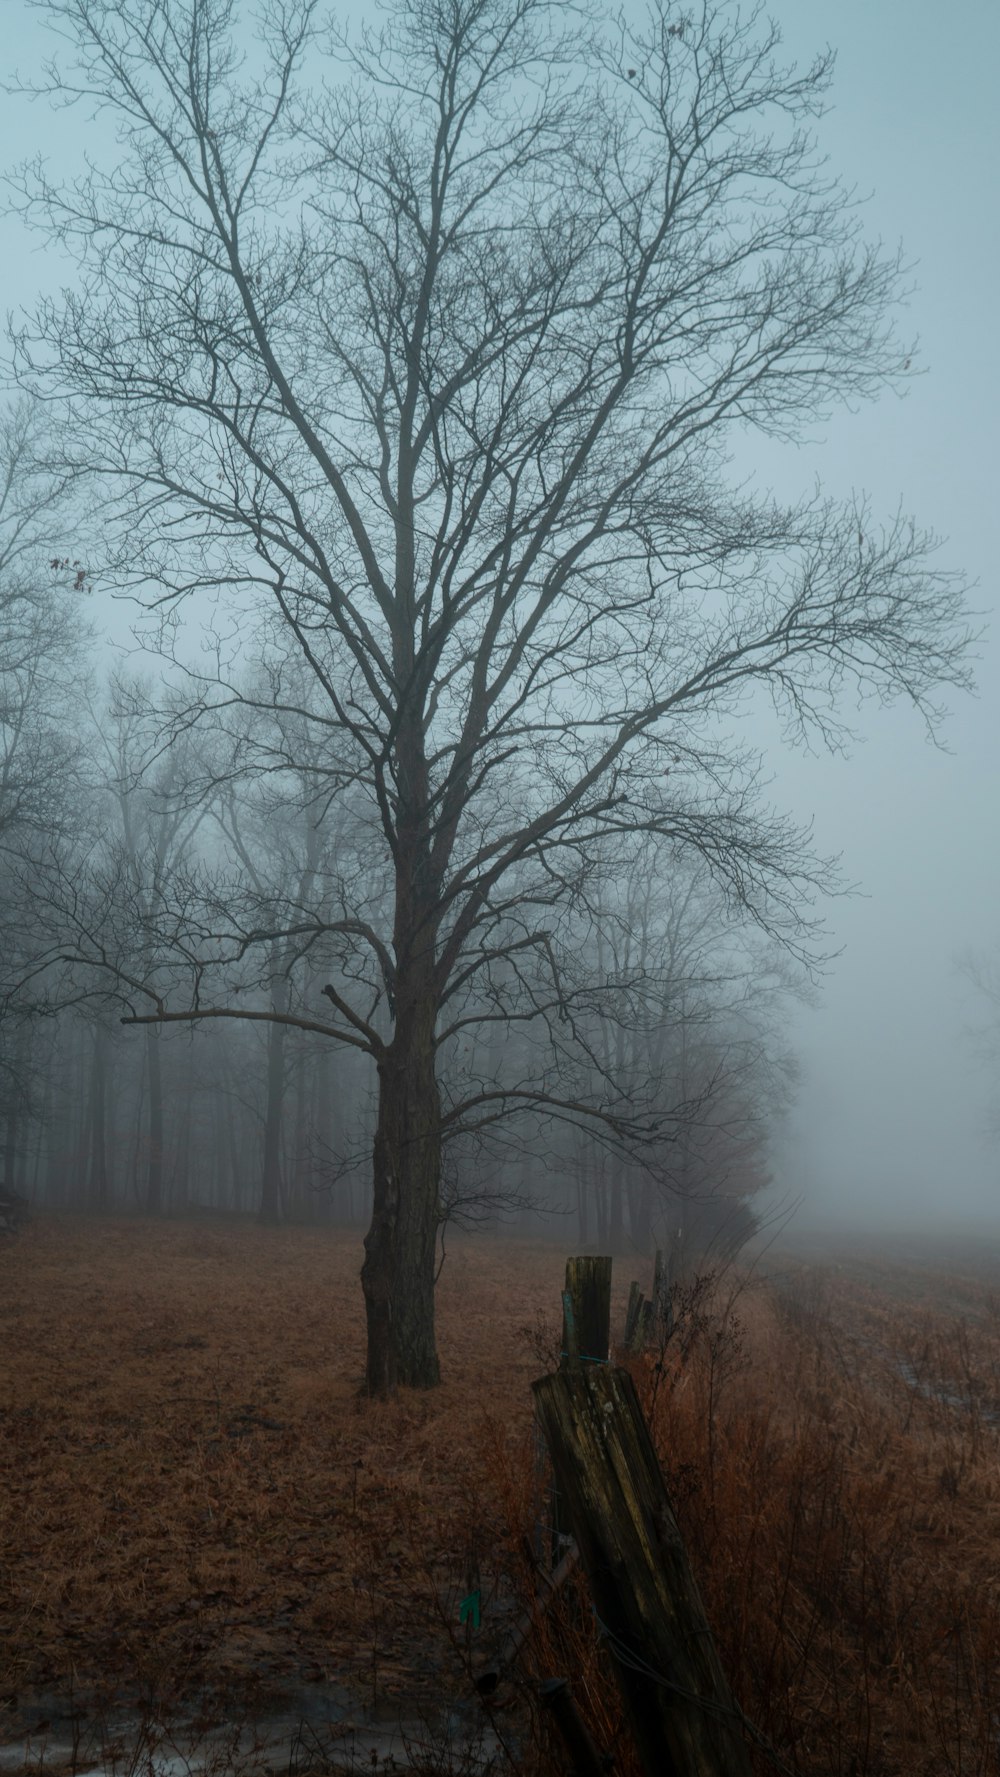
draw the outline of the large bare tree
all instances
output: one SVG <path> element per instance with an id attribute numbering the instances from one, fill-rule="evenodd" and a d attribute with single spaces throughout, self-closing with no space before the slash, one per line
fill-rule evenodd
<path id="1" fill-rule="evenodd" d="M 961 593 L 911 526 L 813 496 L 789 507 L 731 482 L 726 450 L 739 437 L 789 438 L 832 408 L 869 398 L 904 375 L 910 352 L 891 335 L 900 263 L 862 240 L 854 201 L 822 169 L 808 135 L 831 76 L 829 55 L 802 71 L 782 65 L 775 28 L 730 6 L 652 4 L 638 24 L 553 0 L 392 0 L 378 25 L 351 39 L 325 26 L 313 0 L 95 0 L 38 0 L 64 44 L 35 89 L 118 124 L 119 157 L 64 187 L 30 166 L 19 183 L 27 216 L 81 259 L 74 286 L 20 329 L 18 363 L 71 408 L 68 444 L 109 478 L 108 573 L 166 616 L 172 636 L 216 599 L 218 637 L 268 605 L 314 675 L 336 758 L 329 789 L 363 784 L 391 890 L 384 922 L 347 907 L 324 923 L 346 966 L 327 992 L 329 1034 L 371 1057 L 379 1083 L 372 1218 L 363 1270 L 371 1391 L 438 1380 L 432 1294 L 442 1132 L 437 1054 L 463 1021 L 495 1016 L 508 981 L 562 1007 L 551 912 L 624 832 L 641 828 L 695 848 L 762 922 L 787 916 L 818 870 L 799 834 L 764 811 L 733 729 L 743 697 L 766 685 L 795 731 L 842 739 L 839 701 L 848 681 L 879 698 L 908 697 L 934 722 L 934 687 L 966 682 Z M 533 1089 L 496 1086 L 497 1109 L 524 1108 Z"/>

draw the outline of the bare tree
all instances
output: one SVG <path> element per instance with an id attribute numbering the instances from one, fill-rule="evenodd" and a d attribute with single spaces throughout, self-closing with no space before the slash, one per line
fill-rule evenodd
<path id="1" fill-rule="evenodd" d="M 9 1180 L 18 1148 L 18 1125 L 29 1099 L 41 1043 L 31 1016 L 33 1008 L 17 998 L 16 987 L 37 943 L 30 892 L 22 892 L 33 858 L 55 833 L 71 831 L 79 815 L 80 739 L 73 693 L 85 678 L 89 637 L 82 610 L 87 573 L 78 560 L 66 556 L 67 532 L 76 528 L 68 502 L 73 476 L 53 469 L 48 459 L 51 443 L 40 409 L 27 399 L 0 412 L 0 1116 L 6 1117 L 5 1157 Z"/>
<path id="2" fill-rule="evenodd" d="M 234 888 L 244 916 L 235 946 L 239 955 L 265 948 L 264 982 L 271 1019 L 268 1030 L 260 1220 L 273 1223 L 280 1220 L 280 1153 L 286 1079 L 286 1037 L 293 1014 L 294 979 L 315 946 L 323 925 L 324 844 L 331 840 L 321 817 L 329 768 L 325 756 L 315 756 L 320 732 L 279 707 L 268 725 L 257 710 L 250 732 L 239 723 L 224 736 L 227 746 L 212 775 L 212 802 L 215 818 L 243 874 L 241 883 L 230 888 L 223 903 L 216 894 L 216 926 L 224 926 L 231 946 L 238 927 L 232 907 Z M 269 753 L 270 769 L 263 771 L 263 752 Z M 237 794 L 237 785 L 245 791 L 242 803 Z"/>
<path id="3" fill-rule="evenodd" d="M 991 953 L 967 951 L 957 959 L 959 970 L 975 989 L 979 998 L 980 1010 L 988 1008 L 987 1018 L 968 1033 L 979 1063 L 989 1074 L 989 1097 L 985 1129 L 991 1139 L 1000 1141 L 1000 946 Z"/>
<path id="4" fill-rule="evenodd" d="M 314 0 L 265 0 L 243 24 L 232 0 L 39 0 L 68 49 L 35 89 L 118 120 L 120 158 L 61 188 L 36 164 L 19 181 L 26 215 L 84 264 L 69 296 L 43 303 L 16 339 L 21 375 L 59 392 L 72 413 L 66 439 L 118 489 L 108 518 L 109 573 L 159 611 L 196 679 L 204 664 L 185 645 L 184 601 L 219 600 L 218 636 L 266 606 L 292 639 L 323 695 L 319 722 L 339 732 L 338 770 L 365 789 L 391 895 L 384 923 L 349 910 L 324 924 L 354 988 L 329 983 L 327 1031 L 371 1058 L 378 1080 L 373 1213 L 363 1269 L 370 1391 L 437 1382 L 433 1285 L 442 1131 L 437 1051 L 477 1009 L 461 1007 L 472 982 L 534 977 L 557 1008 L 562 990 L 549 938 L 554 912 L 619 835 L 643 828 L 695 849 L 761 923 L 789 922 L 823 874 L 801 835 L 761 808 L 752 764 L 729 739 L 745 696 L 766 685 L 789 725 L 839 745 L 843 689 L 911 700 L 935 723 L 934 687 L 967 683 L 961 587 L 929 562 L 929 543 L 909 525 L 814 497 L 788 508 L 728 481 L 726 443 L 739 434 L 791 438 L 803 424 L 897 384 L 910 360 L 889 326 L 901 265 L 861 239 L 854 200 L 821 170 L 808 135 L 831 76 L 828 54 L 802 72 L 780 64 L 776 29 L 723 4 L 681 12 L 655 0 L 638 29 L 552 0 L 398 0 L 353 42 L 321 29 Z M 493 1089 L 497 1111 L 560 1098 L 527 1084 Z M 614 1119 L 632 1107 L 567 1101 L 565 1115 Z"/>
<path id="5" fill-rule="evenodd" d="M 592 1172 L 598 1239 L 616 1251 L 623 1241 L 627 1206 L 629 1241 L 644 1251 L 654 1234 L 662 1246 L 665 1229 L 688 1230 L 693 1247 L 698 1233 L 726 1219 L 727 1210 L 769 1183 L 766 1160 L 769 1137 L 786 1110 L 794 1068 L 778 1026 L 791 998 L 809 994 L 810 982 L 778 940 L 747 925 L 703 863 L 653 835 L 642 834 L 622 853 L 617 880 L 605 886 L 591 917 L 596 934 L 599 990 L 593 997 L 594 1034 L 591 1046 L 615 1077 L 649 1080 L 649 1095 L 664 1112 L 664 1139 L 647 1145 L 639 1160 L 607 1168 L 600 1153 L 579 1161 L 581 1191 Z"/>
<path id="6" fill-rule="evenodd" d="M 118 673 L 111 680 L 108 710 L 92 713 L 103 805 L 112 807 L 115 816 L 105 829 L 105 839 L 112 839 L 113 868 L 128 881 L 128 903 L 134 908 L 138 945 L 129 960 L 131 973 L 156 987 L 157 943 L 149 942 L 174 876 L 190 870 L 190 847 L 207 810 L 189 806 L 183 792 L 190 764 L 182 744 L 162 752 L 150 732 L 143 686 Z M 160 1028 L 153 1023 L 146 1027 L 145 1063 L 148 1092 L 148 1133 L 145 1206 L 150 1214 L 159 1214 L 163 1206 L 164 1116 Z"/>
<path id="7" fill-rule="evenodd" d="M 75 778 L 80 743 L 73 726 L 71 689 L 79 687 L 86 665 L 87 627 L 82 614 L 82 597 L 89 577 L 83 564 L 64 555 L 66 527 L 74 522 L 66 509 L 73 476 L 53 469 L 48 459 L 52 447 L 37 409 L 28 400 L 0 412 L 0 850 L 6 856 L 65 826 L 70 811 L 66 788 Z"/>

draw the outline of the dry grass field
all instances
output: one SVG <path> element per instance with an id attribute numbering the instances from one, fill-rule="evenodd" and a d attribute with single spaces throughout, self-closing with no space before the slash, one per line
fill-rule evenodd
<path id="1" fill-rule="evenodd" d="M 0 1733 L 13 1741 L 30 1722 L 41 1745 L 47 1703 L 71 1691 L 83 1711 L 142 1701 L 162 1719 L 173 1706 L 230 1719 L 286 1696 L 335 1691 L 347 1712 L 435 1710 L 472 1695 L 471 1677 L 533 1594 L 541 1496 L 529 1383 L 556 1358 L 562 1250 L 492 1238 L 453 1244 L 438 1294 L 444 1386 L 385 1405 L 362 1400 L 363 1332 L 357 1236 L 244 1224 L 41 1219 L 0 1246 Z M 1000 1256 L 973 1247 L 945 1263 L 930 1247 L 893 1261 L 878 1247 L 842 1250 L 827 1264 L 793 1250 L 684 1293 L 667 1347 L 631 1359 L 711 1621 L 751 1734 L 755 1768 L 837 1777 L 996 1772 L 1000 1712 Z M 493 1698 L 491 1724 L 513 1750 L 506 1769 L 564 1770 L 530 1702 L 539 1676 L 567 1672 L 596 1737 L 626 1776 L 637 1768 L 618 1714 L 615 1684 L 580 1581 L 539 1619 L 519 1664 Z M 629 1280 L 650 1267 L 617 1261 L 615 1327 Z M 480 1591 L 481 1625 L 459 1623 L 461 1600 Z"/>
<path id="2" fill-rule="evenodd" d="M 554 1248 L 460 1244 L 448 1254 L 438 1290 L 445 1383 L 439 1390 L 383 1405 L 358 1399 L 364 1364 L 360 1238 L 314 1231 L 199 1222 L 38 1220 L 0 1248 L 2 1594 L 0 1636 L 6 1690 L 23 1698 L 67 1684 L 129 1692 L 238 1694 L 329 1675 L 366 1693 L 417 1692 L 451 1656 L 445 1624 L 426 1621 L 426 1610 L 465 1582 L 468 1565 L 497 1542 L 496 1445 L 525 1435 L 530 1419 L 529 1381 L 539 1366 L 517 1331 L 538 1305 L 557 1305 L 563 1260 Z"/>

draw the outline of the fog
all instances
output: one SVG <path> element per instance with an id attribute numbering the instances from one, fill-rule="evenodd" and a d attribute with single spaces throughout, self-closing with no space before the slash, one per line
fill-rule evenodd
<path id="1" fill-rule="evenodd" d="M 914 273 L 902 332 L 919 336 L 917 377 L 906 394 L 814 426 L 805 445 L 753 445 L 732 469 L 787 496 L 817 483 L 836 496 L 864 490 L 879 518 L 902 509 L 942 536 L 940 561 L 978 583 L 972 600 L 987 624 L 977 669 L 978 699 L 956 698 L 938 749 L 928 744 L 919 718 L 908 708 L 866 706 L 854 719 L 858 740 L 848 757 L 789 752 L 767 711 L 754 707 L 744 737 L 764 752 L 774 805 L 813 825 L 818 850 L 841 855 L 843 876 L 855 888 L 825 905 L 829 952 L 817 1005 L 790 1005 L 783 1034 L 798 1055 L 801 1073 L 795 1105 L 777 1142 L 770 1202 L 776 1213 L 798 1201 L 801 1223 L 998 1225 L 1000 1156 L 985 1135 L 991 1084 L 968 1034 L 985 1013 L 956 962 L 964 952 L 988 953 L 1000 943 L 1000 724 L 1000 643 L 993 623 L 999 346 L 995 318 L 998 254 L 995 193 L 1000 135 L 994 89 L 1000 54 L 1000 12 L 969 0 L 946 15 L 931 5 L 845 3 L 834 12 L 814 0 L 782 0 L 775 8 L 789 52 L 803 60 L 830 38 L 839 55 L 831 110 L 817 128 L 822 150 L 867 203 L 865 229 L 891 244 L 900 238 Z M 9 96 L 0 115 L 0 159 L 5 165 L 40 152 L 67 166 L 86 151 L 92 126 L 77 109 L 61 113 Z M 0 233 L 6 305 L 14 310 L 61 279 L 51 248 L 40 255 L 18 221 L 7 216 Z M 4 7 L 5 59 L 27 73 L 49 46 L 40 17 L 20 0 Z M 92 609 L 114 649 L 129 648 L 129 614 L 99 586 Z"/>
<path id="2" fill-rule="evenodd" d="M 782 1181 L 817 1218 L 969 1220 L 995 1228 L 1000 1209 L 1000 1156 L 985 1134 L 990 1084 L 966 1035 L 985 1020 L 985 1009 L 954 965 L 958 953 L 997 949 L 1000 894 L 1000 648 L 996 629 L 995 512 L 1000 344 L 991 318 L 1000 244 L 993 194 L 1000 136 L 987 70 L 1000 49 L 1000 19 L 993 10 L 968 3 L 944 23 L 931 7 L 845 5 L 834 16 L 812 4 L 780 9 L 787 45 L 801 54 L 827 31 L 839 52 L 833 106 L 820 131 L 831 160 L 871 201 L 867 215 L 884 239 L 900 239 L 915 272 L 907 323 L 919 338 L 920 377 L 902 402 L 891 399 L 827 428 L 800 466 L 834 488 L 864 487 L 880 512 L 901 504 L 946 539 L 941 554 L 979 582 L 973 600 L 988 622 L 977 671 L 979 700 L 956 703 L 944 734 L 947 753 L 925 746 L 919 725 L 905 709 L 865 713 L 859 725 L 865 738 L 850 761 L 773 754 L 776 798 L 817 823 L 822 845 L 839 851 L 859 895 L 829 908 L 830 929 L 844 952 L 828 973 L 820 1011 L 802 1017 L 795 1032 L 804 1078 L 781 1164 Z"/>

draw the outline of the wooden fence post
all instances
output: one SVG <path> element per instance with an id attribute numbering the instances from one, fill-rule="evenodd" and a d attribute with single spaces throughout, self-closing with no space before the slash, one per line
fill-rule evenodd
<path id="1" fill-rule="evenodd" d="M 570 1361 L 532 1386 L 564 1506 L 588 1577 L 599 1626 L 614 1664 L 645 1772 L 656 1777 L 749 1777 L 750 1767 L 739 1716 L 722 1671 L 634 1384 L 628 1373 L 605 1364 Z"/>
<path id="2" fill-rule="evenodd" d="M 610 1349 L 610 1306 L 612 1267 L 612 1258 L 587 1256 L 567 1258 L 563 1299 L 563 1336 L 561 1368 L 580 1363 L 607 1363 Z"/>
<path id="3" fill-rule="evenodd" d="M 568 1681 L 562 1678 L 551 1678 L 540 1685 L 538 1694 L 543 1706 L 552 1716 L 560 1736 L 572 1762 L 573 1777 L 606 1777 L 613 1764 L 612 1760 L 600 1753 L 576 1708 Z"/>
<path id="4" fill-rule="evenodd" d="M 668 1267 L 661 1249 L 656 1249 L 652 1295 L 648 1302 L 636 1281 L 631 1284 L 627 1308 L 623 1343 L 629 1352 L 640 1352 L 652 1337 L 664 1344 L 673 1329 L 673 1302 Z"/>

